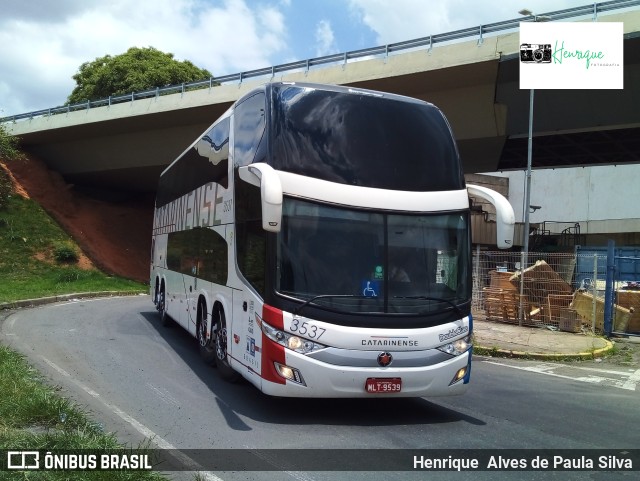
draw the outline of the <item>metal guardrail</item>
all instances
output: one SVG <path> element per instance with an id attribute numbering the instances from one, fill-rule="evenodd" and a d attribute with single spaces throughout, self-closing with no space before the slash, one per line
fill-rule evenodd
<path id="1" fill-rule="evenodd" d="M 392 53 L 410 49 L 426 47 L 430 50 L 437 44 L 460 40 L 477 38 L 479 45 L 483 40 L 484 35 L 516 29 L 521 22 L 535 21 L 536 17 L 545 17 L 552 21 L 591 15 L 595 21 L 598 14 L 631 7 L 640 6 L 640 0 L 613 0 L 536 15 L 525 16 L 513 19 L 419 38 L 380 46 L 350 51 L 258 69 L 176 85 L 168 86 L 124 95 L 112 96 L 108 98 L 61 106 L 0 118 L 0 123 L 10 122 L 84 110 L 170 94 L 183 93 L 193 90 L 213 87 L 223 83 L 240 82 L 247 79 L 265 76 L 273 78 L 276 74 L 303 69 L 307 71 L 312 67 L 340 63 L 347 64 L 349 60 L 378 56 L 387 56 Z"/>

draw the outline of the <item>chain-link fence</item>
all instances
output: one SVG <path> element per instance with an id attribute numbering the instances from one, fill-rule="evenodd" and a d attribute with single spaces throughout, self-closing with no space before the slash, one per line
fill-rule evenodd
<path id="1" fill-rule="evenodd" d="M 543 253 L 529 252 L 525 263 L 524 254 L 515 252 L 476 251 L 473 257 L 473 287 L 472 312 L 475 318 L 528 326 L 546 326 L 568 332 L 602 332 L 604 328 L 604 305 L 607 256 L 555 253 Z M 612 315 L 613 332 L 640 332 L 640 290 L 627 290 L 626 283 L 617 282 L 614 287 L 615 293 Z"/>

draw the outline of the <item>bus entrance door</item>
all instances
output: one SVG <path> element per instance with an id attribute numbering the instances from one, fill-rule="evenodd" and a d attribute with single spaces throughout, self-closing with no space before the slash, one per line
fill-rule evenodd
<path id="1" fill-rule="evenodd" d="M 238 352 L 234 352 L 234 357 L 240 360 L 248 369 L 250 373 L 260 374 L 261 365 L 261 331 L 256 319 L 256 308 L 259 304 L 254 298 L 251 293 L 245 292 L 234 292 L 234 314 L 233 333 L 234 337 L 238 342 L 234 349 L 238 348 Z"/>

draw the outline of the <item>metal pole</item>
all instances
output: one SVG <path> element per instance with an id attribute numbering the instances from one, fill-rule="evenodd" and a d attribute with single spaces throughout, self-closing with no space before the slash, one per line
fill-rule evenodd
<path id="1" fill-rule="evenodd" d="M 529 119 L 528 144 L 527 159 L 525 205 L 524 219 L 525 225 L 524 227 L 525 231 L 524 244 L 523 249 L 525 253 L 525 260 L 526 262 L 529 249 L 530 207 L 531 176 L 532 168 L 532 144 L 533 122 L 534 96 L 534 89 L 530 89 Z"/>
<path id="2" fill-rule="evenodd" d="M 524 233 L 521 270 L 520 279 L 520 308 L 519 325 L 522 326 L 523 320 L 524 275 L 524 271 L 528 265 L 529 238 L 530 222 L 529 216 L 530 210 L 531 171 L 532 167 L 532 144 L 533 122 L 534 94 L 534 89 L 530 89 L 529 118 L 528 142 L 526 178 L 525 197 L 524 220 Z"/>
<path id="3" fill-rule="evenodd" d="M 524 307 L 523 303 L 524 293 L 524 271 L 525 265 L 524 254 L 524 250 L 521 251 L 520 269 L 519 282 L 520 282 L 519 289 L 519 307 L 518 314 L 519 326 L 523 326 L 524 314 Z"/>
<path id="4" fill-rule="evenodd" d="M 612 323 L 613 301 L 614 280 L 615 260 L 614 256 L 615 250 L 615 243 L 612 239 L 608 241 L 607 260 L 607 271 L 606 276 L 605 297 L 603 330 L 606 337 L 610 337 L 612 332 Z"/>
<path id="5" fill-rule="evenodd" d="M 473 277 L 472 290 L 475 294 L 475 304 L 472 303 L 472 307 L 478 308 L 480 303 L 482 290 L 480 288 L 480 281 L 479 277 L 480 273 L 479 269 L 480 257 L 480 246 L 479 243 L 476 247 L 476 252 L 474 266 L 474 273 Z"/>
<path id="6" fill-rule="evenodd" d="M 597 315 L 597 304 L 596 299 L 597 293 L 598 271 L 598 257 L 597 252 L 594 256 L 594 269 L 592 291 L 593 298 L 592 303 L 592 332 L 595 332 L 596 321 Z"/>

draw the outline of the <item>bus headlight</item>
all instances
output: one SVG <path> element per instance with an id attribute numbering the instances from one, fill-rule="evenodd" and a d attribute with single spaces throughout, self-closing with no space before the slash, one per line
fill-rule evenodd
<path id="1" fill-rule="evenodd" d="M 437 347 L 437 349 L 453 356 L 458 356 L 468 351 L 472 346 L 471 335 L 464 337 Z"/>
<path id="2" fill-rule="evenodd" d="M 271 326 L 262 320 L 259 324 L 262 331 L 269 339 L 289 349 L 302 354 L 306 354 L 326 348 L 326 346 L 277 329 Z"/>
<path id="3" fill-rule="evenodd" d="M 306 384 L 299 370 L 279 363 L 274 361 L 274 365 L 279 375 L 283 378 L 301 385 L 306 386 Z"/>

